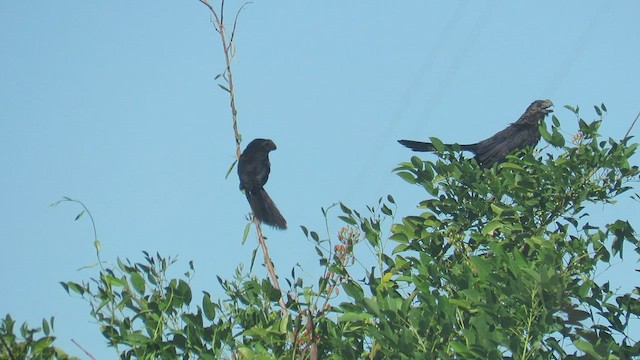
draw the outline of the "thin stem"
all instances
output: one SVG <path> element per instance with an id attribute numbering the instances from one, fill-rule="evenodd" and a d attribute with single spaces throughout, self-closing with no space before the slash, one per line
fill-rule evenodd
<path id="1" fill-rule="evenodd" d="M 237 110 L 235 104 L 235 90 L 231 68 L 233 39 L 239 14 L 248 3 L 245 3 L 238 11 L 235 18 L 232 32 L 228 42 L 227 40 L 228 36 L 223 22 L 224 0 L 221 0 L 220 16 L 215 10 L 208 0 L 198 0 L 208 8 L 213 15 L 221 41 L 222 46 L 225 57 L 225 69 L 224 73 L 228 86 L 228 90 L 230 98 L 230 106 L 232 114 L 232 124 L 236 145 L 236 158 L 239 160 L 241 153 L 240 142 L 241 144 L 241 137 L 238 129 L 237 116 Z M 264 263 L 272 283 L 275 288 L 281 291 L 273 263 L 270 258 L 264 237 L 260 226 L 260 222 L 254 217 L 253 221 L 256 227 L 258 240 L 264 256 Z M 279 302 L 282 308 L 282 313 L 283 317 L 288 315 L 284 300 L 281 293 Z"/>
<path id="2" fill-rule="evenodd" d="M 97 359 L 90 353 L 81 346 L 75 339 L 71 339 L 71 341 L 87 355 L 90 359 L 95 360 Z"/>
<path id="3" fill-rule="evenodd" d="M 273 264 L 269 255 L 268 248 L 264 239 L 261 228 L 260 222 L 254 215 L 253 221 L 257 231 L 258 237 L 258 241 L 262 250 L 264 258 L 264 263 L 268 273 L 271 279 L 272 285 L 281 293 L 282 293 L 275 270 Z M 282 313 L 283 317 L 288 316 L 288 311 L 285 303 L 282 296 L 279 297 L 279 303 L 282 309 Z"/>
<path id="4" fill-rule="evenodd" d="M 239 134 L 237 122 L 237 110 L 235 104 L 235 92 L 232 72 L 231 71 L 231 60 L 230 47 L 227 43 L 227 37 L 226 30 L 222 21 L 222 13 L 220 17 L 213 7 L 209 4 L 208 0 L 198 0 L 202 3 L 206 5 L 213 14 L 220 36 L 224 54 L 225 56 L 225 74 L 227 75 L 229 95 L 230 95 L 230 105 L 232 113 L 232 120 L 233 128 L 236 144 L 236 156 L 238 160 L 241 153 L 240 144 L 241 138 Z M 224 1 L 222 1 L 221 9 L 224 9 Z"/>
<path id="5" fill-rule="evenodd" d="M 248 2 L 244 4 L 243 4 L 237 12 L 234 20 L 233 27 L 231 34 L 230 40 L 230 44 L 233 44 L 234 37 L 236 29 L 238 18 L 241 12 L 244 8 L 246 6 L 250 4 L 252 4 L 252 2 Z"/>

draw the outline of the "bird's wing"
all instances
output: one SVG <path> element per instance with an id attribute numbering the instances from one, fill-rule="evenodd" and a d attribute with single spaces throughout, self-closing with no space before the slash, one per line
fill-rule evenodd
<path id="1" fill-rule="evenodd" d="M 490 166 L 494 163 L 504 160 L 506 156 L 515 150 L 536 144 L 540 137 L 537 127 L 527 125 L 511 124 L 510 126 L 489 138 L 473 145 L 477 161 L 485 166 Z"/>
<path id="2" fill-rule="evenodd" d="M 238 173 L 240 180 L 240 188 L 252 191 L 255 189 L 262 188 L 268 179 L 270 171 L 270 164 L 266 154 L 257 154 L 261 156 L 242 156 L 238 164 Z"/>

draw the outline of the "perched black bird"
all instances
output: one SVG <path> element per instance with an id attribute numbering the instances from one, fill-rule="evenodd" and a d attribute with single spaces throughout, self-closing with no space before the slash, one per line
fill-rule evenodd
<path id="1" fill-rule="evenodd" d="M 263 223 L 281 229 L 286 229 L 286 221 L 281 214 L 272 200 L 263 187 L 267 182 L 270 172 L 269 152 L 275 150 L 276 146 L 274 142 L 268 139 L 254 139 L 245 149 L 241 155 L 238 162 L 238 173 L 240 181 L 240 190 L 245 190 L 245 194 L 248 200 L 254 216 Z"/>
<path id="2" fill-rule="evenodd" d="M 497 133 L 489 138 L 477 143 L 460 145 L 461 150 L 473 152 L 478 163 L 487 168 L 491 167 L 494 163 L 501 162 L 514 150 L 536 145 L 541 137 L 538 127 L 541 120 L 549 113 L 553 111 L 549 108 L 554 104 L 549 100 L 536 100 L 531 104 L 520 118 L 503 130 Z M 399 140 L 398 142 L 415 151 L 436 151 L 432 143 L 407 140 Z M 452 144 L 445 144 L 448 148 Z"/>

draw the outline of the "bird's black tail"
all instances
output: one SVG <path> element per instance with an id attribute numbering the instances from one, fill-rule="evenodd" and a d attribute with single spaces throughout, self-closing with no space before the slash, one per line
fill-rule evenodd
<path id="1" fill-rule="evenodd" d="M 430 151 L 435 151 L 435 148 L 434 148 L 432 143 L 415 141 L 409 140 L 398 140 L 399 143 L 413 150 L 414 151 L 419 151 L 423 152 Z"/>
<path id="2" fill-rule="evenodd" d="M 409 148 L 414 151 L 423 152 L 435 151 L 436 150 L 432 143 L 408 140 L 398 140 L 399 143 Z M 459 146 L 461 150 L 476 152 L 476 144 L 463 144 Z M 453 144 L 444 144 L 444 146 L 449 148 L 453 146 Z"/>
<path id="3" fill-rule="evenodd" d="M 254 191 L 246 191 L 246 195 L 251 207 L 254 216 L 263 223 L 283 230 L 287 228 L 286 221 L 264 188 L 261 188 Z"/>

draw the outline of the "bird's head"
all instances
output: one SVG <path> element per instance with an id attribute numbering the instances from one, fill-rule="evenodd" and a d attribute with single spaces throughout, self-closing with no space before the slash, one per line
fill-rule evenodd
<path id="1" fill-rule="evenodd" d="M 524 113 L 515 123 L 522 124 L 537 125 L 545 116 L 554 111 L 550 109 L 553 105 L 551 100 L 545 99 L 547 100 L 537 100 L 530 104 Z"/>
<path id="2" fill-rule="evenodd" d="M 545 100 L 537 100 L 532 103 L 528 108 L 526 112 L 527 113 L 541 113 L 545 115 L 554 111 L 550 109 L 553 105 L 552 101 L 548 99 Z"/>
<path id="3" fill-rule="evenodd" d="M 258 140 L 262 140 L 262 144 L 263 148 L 267 151 L 272 151 L 277 149 L 277 148 L 275 144 L 272 140 L 268 139 L 260 139 Z"/>
<path id="4" fill-rule="evenodd" d="M 269 152 L 277 149 L 276 145 L 275 144 L 272 140 L 268 139 L 262 139 L 258 138 L 251 141 L 247 147 L 247 149 L 252 149 L 252 151 L 258 151 Z"/>

